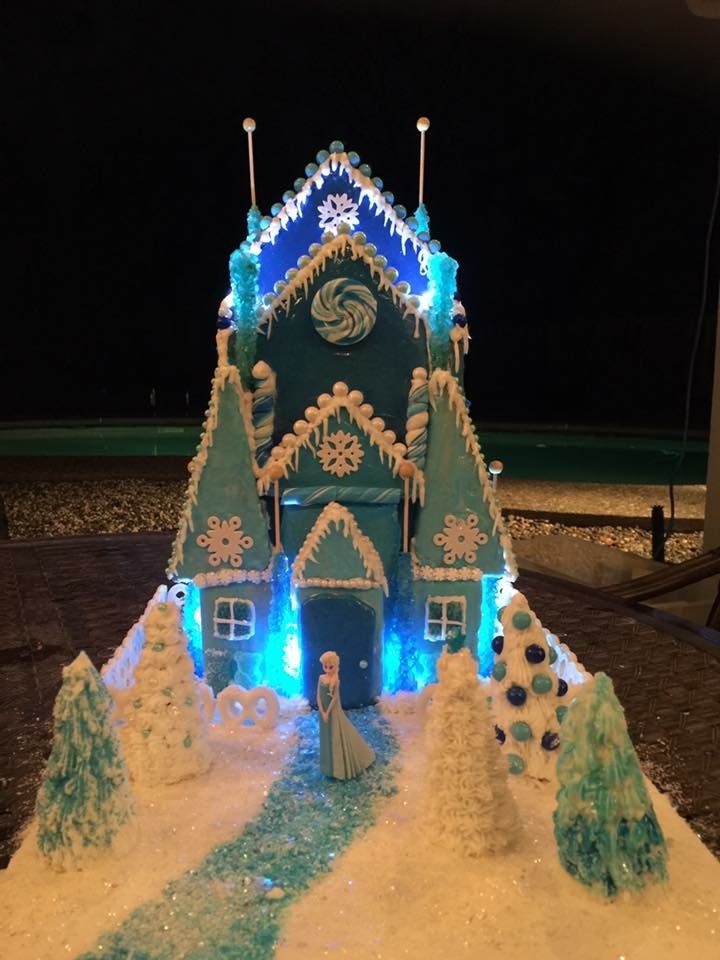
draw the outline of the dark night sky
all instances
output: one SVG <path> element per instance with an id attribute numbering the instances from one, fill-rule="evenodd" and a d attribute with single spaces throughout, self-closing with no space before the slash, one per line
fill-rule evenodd
<path id="1" fill-rule="evenodd" d="M 700 299 L 704 243 L 720 147 L 720 20 L 695 19 L 680 0 L 587 0 L 576 2 L 438 0 L 436 4 L 349 2 L 195 4 L 126 0 L 20 4 L 5 13 L 4 158 L 9 189 L 6 226 L 6 306 L 0 391 L 0 419 L 72 416 L 150 416 L 149 391 L 156 388 L 158 416 L 198 415 L 205 407 L 213 361 L 216 307 L 227 288 L 227 256 L 240 239 L 249 198 L 243 116 L 255 116 L 258 201 L 266 212 L 320 149 L 337 137 L 361 155 L 409 210 L 417 201 L 417 115 L 431 116 L 426 194 L 434 234 L 460 263 L 460 288 L 474 336 L 469 390 L 478 420 L 680 428 L 687 369 Z M 716 228 L 711 293 L 698 360 L 691 425 L 707 428 L 720 237 Z"/>

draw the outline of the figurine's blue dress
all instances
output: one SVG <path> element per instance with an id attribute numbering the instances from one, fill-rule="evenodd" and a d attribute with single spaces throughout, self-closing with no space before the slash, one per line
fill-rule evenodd
<path id="1" fill-rule="evenodd" d="M 323 774 L 341 780 L 351 779 L 357 776 L 375 760 L 375 754 L 345 714 L 341 706 L 338 689 L 338 697 L 329 714 L 327 723 L 320 715 L 320 769 Z M 319 687 L 319 699 L 323 710 L 327 712 L 336 687 L 320 682 Z"/>

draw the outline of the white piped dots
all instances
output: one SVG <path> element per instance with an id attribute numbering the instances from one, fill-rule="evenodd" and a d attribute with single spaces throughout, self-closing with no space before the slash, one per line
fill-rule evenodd
<path id="1" fill-rule="evenodd" d="M 341 381 L 334 384 L 332 389 L 335 396 L 343 397 L 347 396 L 349 392 L 349 388 L 347 384 Z"/>
<path id="2" fill-rule="evenodd" d="M 319 408 L 322 409 L 330 405 L 333 401 L 331 396 L 327 393 L 323 393 L 318 397 L 317 402 Z"/>
<path id="3" fill-rule="evenodd" d="M 272 371 L 269 365 L 264 361 L 260 360 L 252 367 L 252 375 L 257 379 L 265 379 L 269 377 Z"/>
<path id="4" fill-rule="evenodd" d="M 412 372 L 412 378 L 420 380 L 427 380 L 427 370 L 423 367 L 416 367 Z"/>
<path id="5" fill-rule="evenodd" d="M 308 432 L 309 428 L 309 424 L 304 420 L 297 420 L 293 425 L 293 431 L 299 436 L 301 436 Z"/>
<path id="6" fill-rule="evenodd" d="M 388 443 L 392 445 L 395 441 L 397 439 L 394 431 L 388 429 L 388 430 L 384 431 L 383 436 Z"/>
<path id="7" fill-rule="evenodd" d="M 385 427 L 385 421 L 379 417 L 374 417 L 371 422 L 374 428 L 380 431 L 384 431 Z"/>
<path id="8" fill-rule="evenodd" d="M 424 116 L 418 118 L 416 125 L 418 132 L 426 132 L 430 127 L 430 119 Z"/>
<path id="9" fill-rule="evenodd" d="M 318 415 L 319 411 L 317 407 L 313 406 L 310 406 L 304 411 L 306 420 L 310 421 L 314 419 Z"/>
<path id="10" fill-rule="evenodd" d="M 364 403 L 359 407 L 359 412 L 364 416 L 368 418 L 372 418 L 374 411 L 374 409 L 372 405 L 368 403 Z"/>
<path id="11" fill-rule="evenodd" d="M 256 122 L 254 118 L 250 117 L 246 117 L 243 121 L 243 130 L 247 133 L 254 132 L 256 128 Z"/>
<path id="12" fill-rule="evenodd" d="M 359 406 L 363 403 L 364 397 L 362 392 L 358 390 L 352 390 L 348 395 L 348 401 L 353 405 Z"/>

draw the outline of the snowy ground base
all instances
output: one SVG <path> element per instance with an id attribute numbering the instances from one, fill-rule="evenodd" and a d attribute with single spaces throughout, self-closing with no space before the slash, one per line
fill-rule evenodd
<path id="1" fill-rule="evenodd" d="M 57 873 L 47 868 L 37 853 L 34 825 L 30 827 L 22 845 L 5 872 L 0 873 L 0 957 L 4 960 L 56 960 L 60 957 L 74 957 L 91 948 L 99 934 L 120 924 L 139 904 L 158 896 L 168 882 L 198 865 L 215 846 L 237 835 L 261 808 L 271 784 L 280 773 L 293 737 L 293 719 L 288 719 L 271 733 L 251 728 L 233 736 L 214 728 L 211 734 L 212 766 L 205 776 L 168 786 L 134 787 L 137 809 L 134 831 L 137 842 L 126 855 L 105 857 L 83 872 Z"/>
<path id="2" fill-rule="evenodd" d="M 624 960 L 715 960 L 720 954 L 720 865 L 655 790 L 652 797 L 669 846 L 670 884 L 608 905 L 566 876 L 558 862 L 550 825 L 554 798 L 552 787 L 521 780 L 511 781 L 523 827 L 514 850 L 505 855 L 466 861 L 432 844 L 433 838 L 420 836 L 415 820 L 423 783 L 423 716 L 404 710 L 390 715 L 402 749 L 397 795 L 380 803 L 376 825 L 339 857 L 332 870 L 284 915 L 277 960 L 326 957 L 439 959 L 449 957 L 503 958 Z M 158 894 L 167 881 L 196 866 L 213 846 L 237 834 L 247 820 L 255 816 L 288 751 L 289 725 L 271 734 L 213 737 L 214 764 L 208 775 L 192 781 L 139 794 L 139 846 L 125 858 L 105 860 L 82 874 L 53 874 L 37 859 L 31 834 L 0 880 L 0 956 L 5 960 L 75 957 L 102 933 L 122 921 L 137 904 Z"/>

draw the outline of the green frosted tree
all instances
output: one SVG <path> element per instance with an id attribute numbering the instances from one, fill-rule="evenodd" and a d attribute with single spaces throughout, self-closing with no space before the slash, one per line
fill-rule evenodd
<path id="1" fill-rule="evenodd" d="M 63 682 L 54 706 L 54 733 L 52 749 L 37 798 L 38 846 L 41 854 L 54 869 L 63 870 L 81 867 L 84 862 L 109 849 L 120 830 L 132 818 L 134 806 L 124 759 L 111 719 L 114 706 L 107 688 L 84 651 L 63 672 Z"/>
<path id="2" fill-rule="evenodd" d="M 561 728 L 561 746 L 557 769 L 560 786 L 554 818 L 554 827 L 560 862 L 569 874 L 587 886 L 611 899 L 624 890 L 641 890 L 647 882 L 666 880 L 666 847 L 625 722 L 624 712 L 614 692 L 610 677 L 598 672 L 594 682 L 585 685 L 570 708 Z"/>

